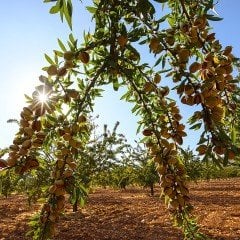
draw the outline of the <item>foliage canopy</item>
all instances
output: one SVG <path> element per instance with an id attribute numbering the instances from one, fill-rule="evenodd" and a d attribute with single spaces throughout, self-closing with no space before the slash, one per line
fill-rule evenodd
<path id="1" fill-rule="evenodd" d="M 121 99 L 134 104 L 132 112 L 141 117 L 138 129 L 144 136 L 142 140 L 148 148 L 150 157 L 156 164 L 161 184 L 162 194 L 176 224 L 182 228 L 186 239 L 204 239 L 203 235 L 198 232 L 198 227 L 192 218 L 185 166 L 179 155 L 184 136 L 186 136 L 185 126 L 181 121 L 181 111 L 175 99 L 170 98 L 169 93 L 175 91 L 182 104 L 192 106 L 193 114 L 189 121 L 192 130 L 201 129 L 202 133 L 199 140 L 197 151 L 205 160 L 210 158 L 219 166 L 226 165 L 240 152 L 236 140 L 236 128 L 235 113 L 238 103 L 238 80 L 232 76 L 233 66 L 235 59 L 230 46 L 223 48 L 211 30 L 210 21 L 222 20 L 210 12 L 214 5 L 214 0 L 157 0 L 153 1 L 145 0 L 96 0 L 87 8 L 94 20 L 95 28 L 93 32 L 84 34 L 84 42 L 80 45 L 71 33 L 66 45 L 58 38 L 59 50 L 54 50 L 53 57 L 44 55 L 49 65 L 43 68 L 45 74 L 39 77 L 40 83 L 31 96 L 26 96 L 28 105 L 20 113 L 19 130 L 9 149 L 7 161 L 1 160 L 1 168 L 14 168 L 16 173 L 23 175 L 27 172 L 44 164 L 43 153 L 50 154 L 52 168 L 51 185 L 47 193 L 47 199 L 34 225 L 34 239 L 47 239 L 54 236 L 56 223 L 64 208 L 65 194 L 73 192 L 78 159 L 82 159 L 84 150 L 90 139 L 91 126 L 89 122 L 89 115 L 93 108 L 95 98 L 101 96 L 102 86 L 106 84 L 112 84 L 114 90 L 118 90 L 122 85 L 127 90 Z M 59 13 L 63 21 L 64 18 L 72 29 L 72 0 L 45 0 L 45 2 L 54 2 L 50 10 L 52 14 Z M 143 62 L 139 46 L 155 58 L 154 66 Z M 168 86 L 164 86 L 161 81 L 162 77 L 170 79 Z M 47 101 L 39 101 L 42 94 L 47 95 Z M 199 106 L 201 110 L 196 110 L 195 106 Z M 161 12 L 161 8 L 166 10 Z"/>

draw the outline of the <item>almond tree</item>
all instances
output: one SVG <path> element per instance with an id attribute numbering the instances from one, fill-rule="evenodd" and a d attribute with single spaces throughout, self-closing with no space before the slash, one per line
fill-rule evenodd
<path id="1" fill-rule="evenodd" d="M 148 147 L 151 158 L 156 162 L 161 184 L 162 194 L 176 224 L 182 228 L 185 239 L 203 239 L 192 216 L 185 167 L 179 156 L 179 150 L 186 135 L 185 126 L 182 122 L 181 110 L 176 103 L 177 95 L 182 104 L 192 106 L 193 115 L 190 120 L 193 129 L 201 129 L 202 132 L 197 150 L 204 158 L 211 157 L 218 165 L 226 164 L 238 154 L 239 149 L 232 140 L 229 125 L 225 124 L 234 114 L 236 106 L 233 94 L 238 86 L 232 75 L 234 57 L 230 46 L 223 48 L 211 30 L 210 21 L 221 20 L 213 15 L 211 10 L 214 6 L 214 0 L 107 0 L 94 0 L 88 9 L 95 23 L 95 30 L 84 35 L 84 41 L 81 45 L 70 33 L 67 45 L 58 40 L 60 50 L 54 50 L 53 57 L 46 56 L 49 65 L 43 69 L 47 72 L 39 77 L 40 83 L 31 96 L 27 97 L 27 104 L 21 112 L 20 127 L 9 149 L 9 156 L 6 162 L 1 162 L 1 166 L 15 168 L 16 174 L 22 174 L 39 166 L 38 155 L 42 150 L 54 149 L 55 165 L 52 175 L 52 185 L 48 191 L 48 197 L 40 213 L 34 233 L 34 239 L 47 239 L 54 236 L 56 223 L 64 209 L 65 197 L 69 180 L 77 166 L 76 162 L 89 139 L 88 115 L 92 111 L 95 98 L 99 96 L 103 84 L 112 84 L 115 91 L 121 86 L 125 86 L 125 93 L 121 99 L 134 104 L 132 112 L 141 117 L 138 128 L 144 135 L 143 140 Z M 71 0 L 45 0 L 45 2 L 53 2 L 50 13 L 59 13 L 72 29 L 71 19 L 73 8 Z M 154 64 L 144 63 L 143 54 L 137 50 L 140 46 L 157 60 Z M 167 86 L 162 84 L 161 78 L 166 78 L 169 82 Z M 42 94 L 47 95 L 47 101 L 40 101 Z M 174 99 L 168 95 L 175 92 Z"/>

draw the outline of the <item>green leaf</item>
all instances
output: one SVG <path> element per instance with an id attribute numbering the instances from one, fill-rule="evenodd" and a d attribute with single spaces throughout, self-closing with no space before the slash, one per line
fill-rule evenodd
<path id="1" fill-rule="evenodd" d="M 65 18 L 68 24 L 68 25 L 72 31 L 72 21 L 71 17 L 67 14 L 65 14 Z"/>
<path id="2" fill-rule="evenodd" d="M 72 30 L 72 5 L 71 1 L 68 1 L 66 4 L 66 6 L 64 10 L 65 18 L 71 30 Z"/>
<path id="3" fill-rule="evenodd" d="M 48 120 L 52 122 L 52 123 L 56 123 L 57 121 L 58 120 L 54 117 L 48 114 L 47 116 Z"/>
<path id="4" fill-rule="evenodd" d="M 167 17 L 168 22 L 171 27 L 173 27 L 175 23 L 175 18 L 174 17 L 170 15 L 170 16 Z"/>
<path id="5" fill-rule="evenodd" d="M 9 119 L 8 118 L 7 123 L 14 123 L 19 124 L 19 121 L 16 119 Z"/>
<path id="6" fill-rule="evenodd" d="M 41 199 L 40 197 L 37 201 L 37 202 L 42 204 L 46 202 L 46 200 L 43 196 Z"/>
<path id="7" fill-rule="evenodd" d="M 80 189 L 82 194 L 86 196 L 88 195 L 88 191 L 87 188 L 85 188 L 81 183 L 79 186 L 79 190 Z"/>
<path id="8" fill-rule="evenodd" d="M 128 49 L 138 58 L 140 58 L 140 54 L 139 53 L 133 46 L 129 45 L 128 44 L 127 49 Z"/>
<path id="9" fill-rule="evenodd" d="M 140 46 L 141 45 L 145 44 L 148 40 L 146 39 L 139 42 Z"/>
<path id="10" fill-rule="evenodd" d="M 168 0 L 153 0 L 160 3 L 164 3 L 168 2 Z"/>
<path id="11" fill-rule="evenodd" d="M 54 50 L 55 55 L 59 57 L 63 57 L 64 53 L 63 55 L 63 52 L 56 50 Z"/>
<path id="12" fill-rule="evenodd" d="M 72 41 L 70 42 L 74 44 L 76 40 L 74 38 L 72 32 L 69 36 L 69 40 Z"/>
<path id="13" fill-rule="evenodd" d="M 223 162 L 223 166 L 227 166 L 229 157 L 229 151 L 227 150 L 224 156 Z"/>
<path id="14" fill-rule="evenodd" d="M 162 69 L 166 68 L 165 67 L 166 62 L 166 58 L 167 57 L 163 56 L 162 61 Z"/>
<path id="15" fill-rule="evenodd" d="M 132 110 L 132 113 L 136 112 L 139 108 L 139 105 L 137 104 L 132 108 L 131 112 Z"/>
<path id="16" fill-rule="evenodd" d="M 58 39 L 58 43 L 60 47 L 62 50 L 62 51 L 66 52 L 68 50 L 66 48 L 60 39 Z"/>
<path id="17" fill-rule="evenodd" d="M 80 207 L 84 207 L 85 203 L 85 199 L 81 197 L 80 200 Z"/>
<path id="18" fill-rule="evenodd" d="M 129 92 L 124 93 L 121 97 L 120 100 L 122 100 L 126 99 L 126 101 L 129 96 Z"/>
<path id="19" fill-rule="evenodd" d="M 62 23 L 63 21 L 64 13 L 62 8 L 61 8 L 60 12 L 60 16 Z"/>
<path id="20" fill-rule="evenodd" d="M 6 169 L 1 169 L 0 172 L 0 176 L 2 176 L 2 177 L 6 176 L 8 170 Z"/>
<path id="21" fill-rule="evenodd" d="M 51 14 L 55 14 L 59 12 L 60 10 L 59 6 L 57 5 L 55 6 L 54 6 L 50 9 L 49 13 Z"/>
<path id="22" fill-rule="evenodd" d="M 202 123 L 198 123 L 196 124 L 189 128 L 192 129 L 197 130 L 201 128 Z"/>
<path id="23" fill-rule="evenodd" d="M 44 3 L 55 2 L 58 0 L 44 0 Z"/>
<path id="24" fill-rule="evenodd" d="M 147 14 L 150 14 L 152 17 L 155 12 L 155 9 L 151 3 L 147 0 L 139 0 L 137 6 L 137 10 L 141 12 L 144 16 L 147 16 Z"/>
<path id="25" fill-rule="evenodd" d="M 63 7 L 64 3 L 65 0 L 59 0 L 59 2 L 58 2 L 61 9 Z"/>
<path id="26" fill-rule="evenodd" d="M 44 54 L 45 58 L 48 62 L 49 63 L 52 65 L 56 64 L 55 63 L 47 54 Z"/>
<path id="27" fill-rule="evenodd" d="M 72 5 L 71 0 L 69 0 L 67 3 L 67 8 L 68 14 L 71 18 L 72 17 L 72 13 L 73 9 Z"/>
<path id="28" fill-rule="evenodd" d="M 118 91 L 120 85 L 118 81 L 118 79 L 114 79 L 113 82 L 113 89 L 116 91 Z"/>
<path id="29" fill-rule="evenodd" d="M 95 14 L 97 10 L 97 8 L 89 6 L 86 7 L 86 8 L 91 14 Z"/>
<path id="30" fill-rule="evenodd" d="M 160 23 L 164 22 L 170 15 L 171 14 L 168 14 L 160 18 L 157 22 Z"/>
<path id="31" fill-rule="evenodd" d="M 67 23 L 71 30 L 72 30 L 72 5 L 71 0 L 67 0 L 69 1 L 63 1 L 62 6 L 60 11 L 60 15 L 62 22 L 63 20 L 64 17 L 65 19 L 67 22 Z"/>
<path id="32" fill-rule="evenodd" d="M 157 72 L 160 74 L 161 73 L 165 73 L 171 71 L 173 69 L 169 68 L 171 69 L 165 69 Z"/>
<path id="33" fill-rule="evenodd" d="M 58 64 L 58 57 L 56 53 L 54 56 L 54 60 L 56 64 L 57 66 Z"/>
<path id="34" fill-rule="evenodd" d="M 158 60 L 155 62 L 154 67 L 158 65 L 159 65 L 159 64 L 162 60 L 162 56 L 163 58 L 162 54 L 159 59 L 158 57 Z"/>
<path id="35" fill-rule="evenodd" d="M 215 21 L 220 21 L 224 19 L 213 15 L 211 15 L 207 14 L 206 16 L 208 20 Z"/>
<path id="36" fill-rule="evenodd" d="M 236 142 L 236 137 L 237 133 L 235 127 L 232 127 L 231 132 L 231 139 L 234 145 Z"/>
<path id="37" fill-rule="evenodd" d="M 226 142 L 231 141 L 231 139 L 226 133 L 226 132 L 221 129 L 219 129 L 219 136 L 222 141 Z"/>
<path id="38" fill-rule="evenodd" d="M 25 97 L 27 101 L 32 101 L 33 99 L 27 95 L 25 93 L 24 96 Z"/>
<path id="39" fill-rule="evenodd" d="M 203 137 L 201 137 L 198 143 L 198 145 L 208 142 L 206 141 L 209 140 Z"/>

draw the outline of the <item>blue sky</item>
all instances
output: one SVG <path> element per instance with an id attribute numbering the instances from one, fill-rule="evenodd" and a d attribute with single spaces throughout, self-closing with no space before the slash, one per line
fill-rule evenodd
<path id="1" fill-rule="evenodd" d="M 35 85 L 39 84 L 38 80 L 38 76 L 42 74 L 41 68 L 47 64 L 44 58 L 44 53 L 51 55 L 53 49 L 57 49 L 57 38 L 61 38 L 63 41 L 66 40 L 70 32 L 66 24 L 62 24 L 58 15 L 51 15 L 48 13 L 50 5 L 44 3 L 40 0 L 36 1 L 22 0 L 12 0 L 11 3 L 8 1 L 2 1 L 0 11 L 0 26 L 1 36 L 0 41 L 1 51 L 0 100 L 0 107 L 1 111 L 0 118 L 0 148 L 8 146 L 11 142 L 17 130 L 17 125 L 6 123 L 9 118 L 19 118 L 19 113 L 24 105 L 24 93 L 29 94 L 33 91 Z M 104 97 L 98 100 L 95 107 L 95 115 L 100 114 L 97 122 L 100 127 L 105 123 L 112 129 L 116 121 L 120 121 L 119 132 L 125 134 L 131 143 L 136 138 L 137 118 L 131 114 L 131 105 L 130 105 L 119 100 L 122 93 L 113 91 L 111 85 L 104 94 Z M 217 37 L 222 42 L 223 46 L 232 45 L 236 56 L 240 56 L 240 35 L 239 18 L 240 0 L 220 0 L 216 8 L 217 11 L 224 20 L 220 22 L 212 22 Z M 88 15 L 79 1 L 75 0 L 76 6 L 74 20 L 74 29 L 75 35 L 81 40 L 83 29 L 89 30 L 90 15 Z M 192 149 L 197 140 L 195 132 L 189 132 L 188 136 L 185 140 L 185 146 L 190 145 Z M 185 108 L 183 112 L 184 116 L 190 116 L 192 113 L 190 108 Z M 91 1 L 82 1 L 86 3 Z"/>

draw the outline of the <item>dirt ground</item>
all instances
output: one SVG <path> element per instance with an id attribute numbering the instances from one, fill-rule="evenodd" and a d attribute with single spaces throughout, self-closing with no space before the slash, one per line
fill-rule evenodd
<path id="1" fill-rule="evenodd" d="M 149 196 L 146 189 L 131 189 L 125 191 L 121 191 L 109 189 L 99 189 L 91 193 L 87 204 L 81 212 L 72 213 L 70 206 L 58 224 L 59 231 L 56 240 L 157 240 L 181 240 L 183 237 L 180 231 L 172 226 L 168 212 L 158 196 L 153 197 Z M 212 239 L 217 240 L 240 240 L 240 179 L 234 179 L 203 181 L 191 185 L 192 202 L 195 207 L 195 211 L 202 231 Z M 13 240 L 28 239 L 24 235 L 28 228 L 27 221 L 32 214 L 37 211 L 38 206 L 28 207 L 26 197 L 17 195 L 12 195 L 8 199 L 0 198 L 0 240 Z"/>

